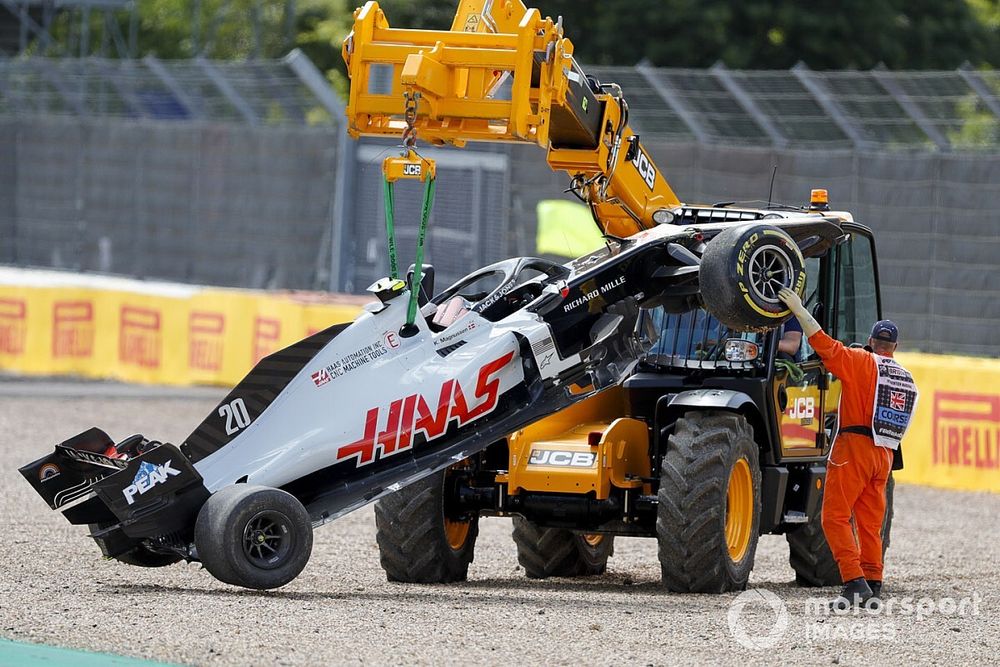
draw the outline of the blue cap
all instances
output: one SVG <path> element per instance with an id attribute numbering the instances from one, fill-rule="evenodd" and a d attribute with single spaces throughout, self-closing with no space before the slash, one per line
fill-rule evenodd
<path id="1" fill-rule="evenodd" d="M 894 322 L 890 320 L 880 320 L 873 325 L 870 337 L 873 339 L 895 343 L 898 337 L 898 329 Z"/>

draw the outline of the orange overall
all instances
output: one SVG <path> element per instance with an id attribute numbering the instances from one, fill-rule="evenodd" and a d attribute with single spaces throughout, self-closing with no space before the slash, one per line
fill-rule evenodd
<path id="1" fill-rule="evenodd" d="M 881 582 L 883 566 L 881 534 L 886 507 L 885 491 L 893 460 L 893 450 L 875 445 L 871 437 L 860 434 L 840 432 L 829 457 L 822 511 L 822 524 L 825 535 L 844 582 L 861 577 Z M 840 409 L 840 426 L 870 426 L 872 421 L 877 369 L 871 353 L 863 349 L 849 348 L 831 338 L 822 330 L 809 337 L 809 342 L 822 359 L 826 368 L 841 380 L 843 388 Z M 850 523 L 853 515 L 857 534 Z"/>

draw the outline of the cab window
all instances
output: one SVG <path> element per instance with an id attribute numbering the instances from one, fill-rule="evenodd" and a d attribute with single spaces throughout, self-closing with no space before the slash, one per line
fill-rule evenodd
<path id="1" fill-rule="evenodd" d="M 837 304 L 837 315 L 836 338 L 847 345 L 853 342 L 866 342 L 873 323 L 879 319 L 879 306 L 875 275 L 874 253 L 871 239 L 858 233 L 851 233 L 849 240 L 837 247 L 837 265 L 839 300 Z"/>

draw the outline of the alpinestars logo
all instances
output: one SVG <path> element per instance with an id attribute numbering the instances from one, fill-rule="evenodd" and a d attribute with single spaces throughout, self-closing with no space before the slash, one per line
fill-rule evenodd
<path id="1" fill-rule="evenodd" d="M 367 413 L 363 438 L 338 448 L 337 462 L 355 458 L 359 467 L 374 462 L 376 449 L 380 450 L 380 459 L 410 449 L 416 434 L 422 432 L 428 442 L 444 435 L 450 422 L 454 421 L 463 426 L 492 412 L 499 401 L 500 379 L 492 376 L 500 371 L 510 362 L 514 355 L 512 351 L 483 366 L 479 369 L 473 396 L 478 402 L 470 406 L 460 383 L 452 378 L 444 382 L 439 391 L 436 408 L 432 409 L 430 403 L 423 395 L 415 394 L 391 402 L 383 422 L 381 407 L 370 408 Z M 384 423 L 384 429 L 379 430 L 380 423 Z"/>
<path id="2" fill-rule="evenodd" d="M 142 495 L 158 484 L 165 482 L 171 477 L 180 475 L 181 471 L 171 467 L 171 459 L 160 465 L 154 465 L 146 460 L 141 464 L 132 484 L 124 488 L 122 493 L 128 505 L 134 504 L 136 494 Z"/>

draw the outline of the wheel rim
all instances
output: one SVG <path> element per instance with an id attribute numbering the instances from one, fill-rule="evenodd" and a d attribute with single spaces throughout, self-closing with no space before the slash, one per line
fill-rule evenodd
<path id="1" fill-rule="evenodd" d="M 582 537 L 586 544 L 593 548 L 598 547 L 602 542 L 604 538 L 604 534 L 583 534 Z"/>
<path id="2" fill-rule="evenodd" d="M 467 540 L 471 526 L 471 521 L 456 521 L 445 518 L 444 523 L 446 538 L 451 549 L 457 551 L 461 549 L 465 544 Z"/>
<path id="3" fill-rule="evenodd" d="M 753 519 L 753 487 L 750 466 L 746 459 L 740 458 L 734 465 L 730 475 L 727 496 L 727 507 L 725 525 L 725 535 L 730 558 L 735 562 L 741 561 L 746 554 L 750 544 Z"/>
<path id="4" fill-rule="evenodd" d="M 784 287 L 791 287 L 793 270 L 790 258 L 782 249 L 774 246 L 767 246 L 757 249 L 750 257 L 748 270 L 750 287 L 756 297 L 765 302 L 772 304 L 781 303 L 777 293 Z"/>
<path id="5" fill-rule="evenodd" d="M 279 512 L 269 510 L 256 513 L 246 524 L 243 536 L 243 547 L 244 553 L 249 562 L 255 566 L 264 569 L 272 569 L 280 566 L 292 548 L 292 536 L 289 528 L 290 524 L 288 517 Z"/>

